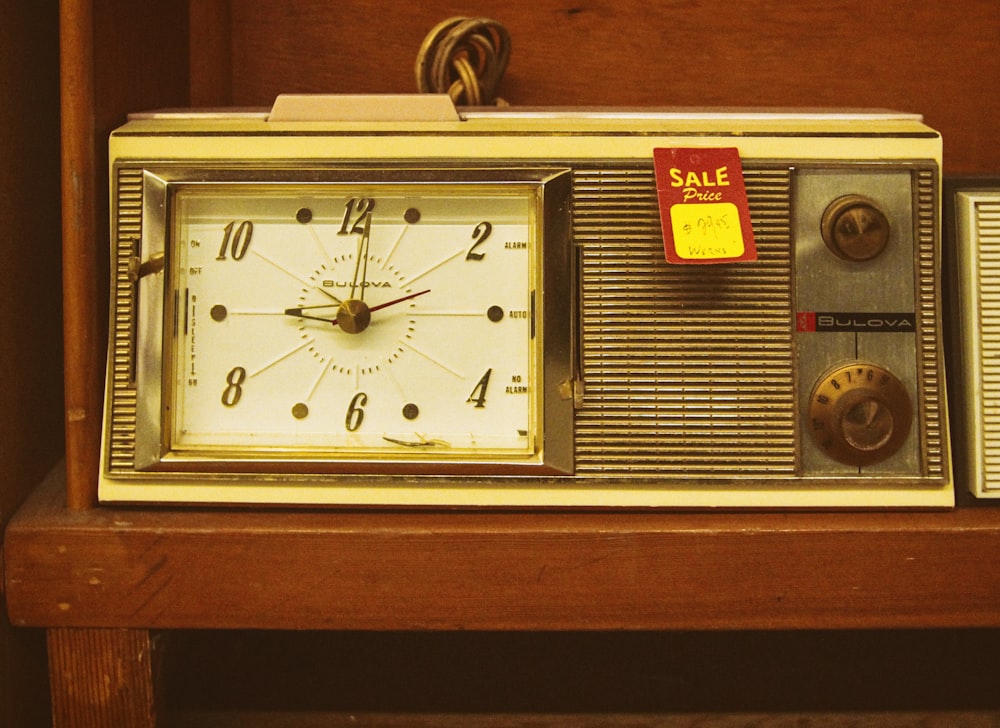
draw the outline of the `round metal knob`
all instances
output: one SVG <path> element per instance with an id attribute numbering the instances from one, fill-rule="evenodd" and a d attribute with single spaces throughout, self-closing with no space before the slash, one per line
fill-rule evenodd
<path id="1" fill-rule="evenodd" d="M 811 394 L 809 410 L 810 429 L 817 444 L 830 458 L 854 466 L 868 465 L 882 461 L 897 452 L 908 436 L 912 421 L 912 404 L 905 386 L 900 379 L 883 367 L 865 362 L 857 362 L 837 367 L 826 374 L 816 383 Z"/>
<path id="2" fill-rule="evenodd" d="M 821 223 L 822 236 L 828 248 L 840 258 L 852 261 L 866 261 L 877 257 L 885 248 L 889 240 L 890 229 L 888 219 L 872 200 L 859 195 L 847 195 L 836 200 L 828 206 L 823 215 Z"/>

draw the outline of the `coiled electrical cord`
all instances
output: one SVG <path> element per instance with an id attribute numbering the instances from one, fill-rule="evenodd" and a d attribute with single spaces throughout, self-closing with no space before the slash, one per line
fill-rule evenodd
<path id="1" fill-rule="evenodd" d="M 465 106 L 506 105 L 505 101 L 496 97 L 497 88 L 507 66 L 510 54 L 510 34 L 501 23 L 487 18 L 454 17 L 440 23 L 432 29 L 425 39 L 418 54 L 415 70 L 418 91 L 422 93 L 447 93 L 455 104 Z"/>

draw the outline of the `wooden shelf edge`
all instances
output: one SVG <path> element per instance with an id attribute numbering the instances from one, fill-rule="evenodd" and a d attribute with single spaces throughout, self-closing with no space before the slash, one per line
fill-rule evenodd
<path id="1" fill-rule="evenodd" d="M 1000 711 L 982 710 L 962 710 L 928 711 L 909 710 L 896 712 L 872 711 L 787 712 L 713 713 L 511 713 L 499 714 L 443 713 L 380 713 L 282 712 L 254 713 L 243 711 L 184 711 L 168 716 L 167 725 L 194 728 L 283 728 L 293 726 L 297 728 L 365 728 L 375 726 L 397 728 L 448 728 L 452 726 L 464 728 L 505 728 L 528 725 L 538 728 L 684 728 L 702 725 L 725 727 L 751 725 L 761 728 L 777 728 L 790 725 L 878 725 L 884 728 L 901 728 L 917 725 L 960 725 L 972 728 L 994 726 L 1000 717 Z"/>
<path id="2" fill-rule="evenodd" d="M 22 626 L 59 627 L 401 630 L 841 629 L 909 627 L 1000 627 L 1000 508 L 960 508 L 949 512 L 871 513 L 575 513 L 315 511 L 111 508 L 71 511 L 65 507 L 64 473 L 56 470 L 10 521 L 5 540 L 6 595 L 11 622 Z"/>

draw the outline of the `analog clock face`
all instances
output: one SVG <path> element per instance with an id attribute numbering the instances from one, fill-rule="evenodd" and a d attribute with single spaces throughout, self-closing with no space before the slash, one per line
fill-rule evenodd
<path id="1" fill-rule="evenodd" d="M 540 275 L 538 232 L 541 198 L 539 185 L 480 183 L 270 183 L 179 184 L 169 200 L 170 259 L 164 334 L 163 430 L 168 452 L 200 458 L 320 458 L 328 460 L 495 460 L 533 458 L 541 447 L 539 382 L 541 333 L 536 314 Z"/>

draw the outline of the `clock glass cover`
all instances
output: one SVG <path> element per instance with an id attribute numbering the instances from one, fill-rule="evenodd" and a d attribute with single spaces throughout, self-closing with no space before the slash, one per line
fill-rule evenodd
<path id="1" fill-rule="evenodd" d="M 543 357 L 541 228 L 545 185 L 537 181 L 439 181 L 403 182 L 221 180 L 164 184 L 161 191 L 165 268 L 162 297 L 162 352 L 145 357 L 139 375 L 157 395 L 139 403 L 140 420 L 158 424 L 139 437 L 153 467 L 196 468 L 211 462 L 266 465 L 290 462 L 366 465 L 364 471 L 410 463 L 540 464 L 543 460 Z"/>

